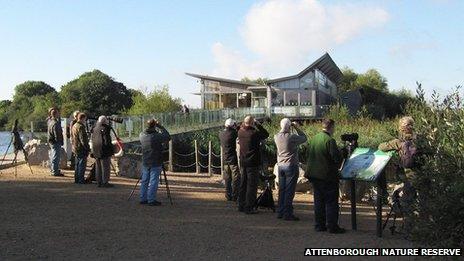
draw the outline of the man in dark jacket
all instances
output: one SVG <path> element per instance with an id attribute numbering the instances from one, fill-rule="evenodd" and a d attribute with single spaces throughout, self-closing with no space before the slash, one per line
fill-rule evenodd
<path id="1" fill-rule="evenodd" d="M 63 144 L 63 133 L 61 125 L 61 121 L 59 117 L 59 110 L 56 108 L 51 108 L 49 111 L 49 117 L 47 123 L 48 131 L 47 129 L 48 142 L 50 146 L 51 151 L 50 152 L 50 164 L 51 172 L 52 176 L 62 176 L 64 175 L 60 172 L 59 163 L 60 165 L 61 147 Z"/>
<path id="2" fill-rule="evenodd" d="M 76 164 L 75 167 L 75 183 L 81 184 L 85 184 L 84 177 L 85 172 L 87 164 L 87 158 L 90 151 L 89 142 L 87 134 L 87 131 L 85 127 L 86 116 L 84 113 L 80 113 L 76 116 L 77 120 L 74 124 L 71 131 L 72 150 L 75 157 Z"/>
<path id="3" fill-rule="evenodd" d="M 240 181 L 240 173 L 238 165 L 237 153 L 236 148 L 237 139 L 238 135 L 235 121 L 229 118 L 225 122 L 225 129 L 220 132 L 219 136 L 223 153 L 223 164 L 224 178 L 226 189 L 226 199 L 229 201 L 237 201 L 239 189 Z"/>
<path id="4" fill-rule="evenodd" d="M 314 136 L 309 143 L 308 154 L 308 166 L 306 174 L 309 180 L 312 182 L 314 190 L 314 203 L 315 225 L 315 230 L 319 232 L 329 230 L 330 233 L 344 233 L 345 229 L 338 227 L 339 204 L 338 200 L 339 194 L 339 170 L 342 160 L 342 156 L 337 146 L 335 139 L 332 138 L 335 128 L 335 124 L 333 120 L 329 119 L 324 119 L 322 123 L 323 131 Z"/>
<path id="5" fill-rule="evenodd" d="M 259 176 L 259 171 L 261 167 L 262 161 L 260 153 L 260 142 L 268 138 L 269 134 L 260 123 L 255 120 L 252 116 L 247 116 L 238 132 L 238 137 L 240 149 L 240 166 L 241 170 L 240 191 L 238 200 L 239 206 L 239 211 L 245 212 L 247 214 L 256 214 L 255 203 L 257 195 L 257 188 Z"/>
<path id="6" fill-rule="evenodd" d="M 71 146 L 73 145 L 72 142 L 73 142 L 72 137 L 72 132 L 73 126 L 78 120 L 79 111 L 74 111 L 70 118 L 71 118 L 71 121 L 69 125 L 66 129 L 66 135 L 69 140 L 70 138 Z M 70 161 L 70 165 L 71 169 L 75 169 L 75 165 L 76 157 L 73 151 L 71 154 Z"/>
<path id="7" fill-rule="evenodd" d="M 142 148 L 142 175 L 140 193 L 140 204 L 147 204 L 151 206 L 157 206 L 162 204 L 156 200 L 156 195 L 158 187 L 160 174 L 161 174 L 163 163 L 162 150 L 163 152 L 163 144 L 167 142 L 171 139 L 170 135 L 166 129 L 155 119 L 147 120 L 147 129 L 139 135 Z"/>
<path id="8" fill-rule="evenodd" d="M 92 152 L 94 157 L 96 161 L 96 178 L 98 187 L 111 187 L 114 185 L 109 184 L 111 165 L 111 157 L 114 153 L 112 142 L 111 133 L 111 128 L 109 124 L 108 119 L 104 116 L 100 116 L 92 132 Z"/>

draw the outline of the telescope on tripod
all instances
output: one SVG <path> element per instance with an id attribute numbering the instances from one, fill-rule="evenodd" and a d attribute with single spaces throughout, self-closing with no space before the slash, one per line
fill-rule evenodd
<path id="1" fill-rule="evenodd" d="M 15 168 L 15 177 L 17 177 L 17 162 L 18 152 L 22 152 L 24 156 L 24 158 L 31 172 L 32 175 L 33 173 L 32 169 L 28 161 L 28 158 L 27 153 L 24 148 L 24 145 L 18 130 L 18 119 L 15 119 L 13 127 L 11 133 L 11 139 L 9 144 L 2 159 L 1 165 L 3 166 L 3 164 L 10 148 L 12 144 L 13 145 L 14 151 L 14 157 L 11 163 Z"/>

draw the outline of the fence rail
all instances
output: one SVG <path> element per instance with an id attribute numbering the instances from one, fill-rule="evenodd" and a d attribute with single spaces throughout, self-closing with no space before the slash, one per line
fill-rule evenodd
<path id="1" fill-rule="evenodd" d="M 210 140 L 208 143 L 208 153 L 202 153 L 199 148 L 197 140 L 194 140 L 194 151 L 187 153 L 180 153 L 174 150 L 172 144 L 172 139 L 169 143 L 169 149 L 161 151 L 164 153 L 168 153 L 169 157 L 168 161 L 165 161 L 165 165 L 166 163 L 169 171 L 173 171 L 174 167 L 182 170 L 186 170 L 195 167 L 197 175 L 201 173 L 201 168 L 208 169 L 208 173 L 211 177 L 213 173 L 213 169 L 221 169 L 221 175 L 223 162 L 222 156 L 222 148 L 220 154 L 215 154 L 212 148 L 212 143 Z M 126 153 L 129 154 L 140 156 L 142 155 L 141 148 L 139 145 L 133 145 L 131 152 Z M 220 160 L 220 166 L 213 165 L 213 159 L 216 158 Z M 173 155 L 176 155 L 182 158 L 182 160 L 177 160 L 180 161 L 175 163 Z M 207 165 L 202 164 L 201 160 L 207 158 Z M 192 160 L 191 156 L 195 156 Z"/>

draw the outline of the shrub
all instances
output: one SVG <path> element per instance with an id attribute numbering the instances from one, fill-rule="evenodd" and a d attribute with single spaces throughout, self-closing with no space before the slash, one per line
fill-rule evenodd
<path id="1" fill-rule="evenodd" d="M 415 125 L 418 135 L 418 145 L 423 154 L 421 161 L 421 166 L 414 181 L 418 196 L 418 202 L 416 206 L 415 225 L 412 232 L 413 239 L 425 244 L 441 247 L 464 247 L 464 113 L 462 99 L 459 88 L 449 95 L 442 99 L 434 92 L 432 96 L 432 101 L 429 105 L 425 102 L 423 90 L 419 84 L 418 91 L 418 101 L 408 105 L 408 113 L 416 120 Z"/>

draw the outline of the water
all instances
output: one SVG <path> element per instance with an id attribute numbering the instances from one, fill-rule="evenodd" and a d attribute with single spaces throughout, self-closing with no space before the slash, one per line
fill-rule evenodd
<path id="1" fill-rule="evenodd" d="M 0 132 L 0 157 L 1 155 L 0 161 L 3 156 L 11 140 L 11 133 L 9 132 Z M 9 149 L 8 152 L 9 153 L 13 153 L 13 144 L 12 144 Z M 27 142 L 27 137 L 26 140 L 24 136 L 21 132 L 21 137 L 24 143 L 25 139 Z"/>

